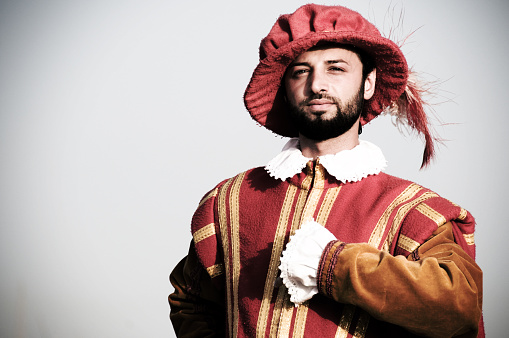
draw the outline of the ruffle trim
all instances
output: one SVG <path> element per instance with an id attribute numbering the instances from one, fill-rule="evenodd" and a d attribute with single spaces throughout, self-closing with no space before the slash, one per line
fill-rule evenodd
<path id="1" fill-rule="evenodd" d="M 308 158 L 302 155 L 299 145 L 299 138 L 291 138 L 286 144 L 280 153 L 268 163 L 265 167 L 270 176 L 283 181 L 293 176 L 302 171 L 305 167 L 307 162 L 308 162 L 313 158 Z"/>
<path id="2" fill-rule="evenodd" d="M 303 224 L 301 228 L 297 230 L 288 243 L 285 250 L 281 256 L 279 268 L 281 272 L 281 277 L 284 284 L 287 288 L 290 296 L 290 301 L 296 305 L 301 304 L 313 296 L 318 293 L 317 282 L 317 272 L 322 253 L 329 242 L 336 240 L 336 237 L 327 229 L 315 221 L 311 220 Z"/>
<path id="3" fill-rule="evenodd" d="M 349 182 L 357 182 L 370 175 L 377 175 L 387 167 L 387 162 L 380 148 L 370 142 L 361 140 L 359 145 L 350 150 L 343 150 L 338 153 L 325 155 L 319 157 L 321 163 L 328 172 L 338 180 L 344 183 Z M 292 138 L 287 143 L 281 152 L 267 164 L 265 168 L 270 176 L 283 181 L 301 172 L 311 159 L 303 156 L 299 146 L 299 142 L 298 138 Z"/>

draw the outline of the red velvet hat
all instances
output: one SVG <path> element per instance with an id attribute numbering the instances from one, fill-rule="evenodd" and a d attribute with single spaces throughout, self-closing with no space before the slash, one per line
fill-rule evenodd
<path id="1" fill-rule="evenodd" d="M 363 126 L 385 110 L 394 112 L 414 129 L 423 134 L 426 140 L 426 146 L 423 159 L 423 165 L 427 164 L 433 155 L 433 146 L 421 97 L 421 91 L 408 80 L 409 72 L 406 60 L 400 48 L 391 40 L 383 37 L 374 25 L 369 22 L 356 12 L 344 7 L 309 4 L 299 8 L 293 13 L 280 16 L 268 35 L 261 42 L 259 51 L 260 61 L 253 74 L 244 96 L 245 105 L 251 115 L 258 123 L 279 135 L 289 137 L 298 136 L 298 132 L 288 118 L 287 106 L 281 86 L 284 74 L 289 64 L 302 53 L 321 42 L 332 42 L 351 45 L 371 55 L 375 63 L 377 74 L 374 95 L 364 105 L 361 120 Z"/>

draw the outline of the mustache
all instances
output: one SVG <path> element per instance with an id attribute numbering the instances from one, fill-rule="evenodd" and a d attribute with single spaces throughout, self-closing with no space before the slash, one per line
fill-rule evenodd
<path id="1" fill-rule="evenodd" d="M 313 95 L 300 102 L 299 106 L 304 106 L 309 105 L 312 100 L 325 99 L 330 101 L 337 105 L 339 105 L 341 102 L 342 101 L 338 98 L 334 96 L 329 95 L 325 93 L 316 93 L 318 94 L 313 94 Z"/>

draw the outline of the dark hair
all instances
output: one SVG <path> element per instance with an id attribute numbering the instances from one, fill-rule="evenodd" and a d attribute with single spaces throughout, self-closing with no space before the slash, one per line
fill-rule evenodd
<path id="1" fill-rule="evenodd" d="M 376 67 L 375 61 L 371 55 L 365 51 L 360 49 L 356 49 L 355 51 L 359 57 L 361 62 L 363 65 L 363 70 L 362 72 L 364 81 L 367 77 Z"/>

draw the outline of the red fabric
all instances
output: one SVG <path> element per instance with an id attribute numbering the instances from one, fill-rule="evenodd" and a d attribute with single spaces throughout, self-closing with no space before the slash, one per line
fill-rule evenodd
<path id="1" fill-rule="evenodd" d="M 277 181 L 270 177 L 263 168 L 257 168 L 247 172 L 238 192 L 239 218 L 239 235 L 240 271 L 238 297 L 238 337 L 254 337 L 255 333 L 277 227 L 289 185 L 297 186 L 297 192 L 291 203 L 291 210 L 285 228 L 285 244 L 288 239 L 292 220 L 298 210 L 298 197 L 303 188 L 303 183 L 306 176 L 304 172 L 295 176 L 284 182 Z M 329 188 L 342 187 L 332 207 L 325 225 L 341 241 L 353 243 L 368 242 L 375 226 L 389 206 L 411 183 L 382 173 L 378 175 L 368 177 L 359 182 L 343 184 L 337 181 L 326 173 L 323 192 L 321 192 L 314 217 L 318 216 L 319 210 Z M 219 195 L 206 201 L 197 211 L 193 219 L 192 229 L 194 233 L 214 221 L 216 225 L 216 235 L 205 239 L 196 244 L 196 251 L 201 262 L 205 268 L 224 262 L 223 252 L 217 212 L 220 201 Z M 317 294 L 310 302 L 305 327 L 305 337 L 334 336 L 344 305 Z M 399 231 L 419 242 L 429 238 L 438 225 L 426 217 L 419 218 L 422 213 L 411 208 L 406 214 Z M 394 337 L 410 337 L 407 331 L 390 324 L 382 323 L 371 317 L 366 337 L 387 337 L 383 333 L 389 333 Z M 439 197 L 433 197 L 425 201 L 431 206 L 438 208 L 449 221 L 459 216 L 462 209 Z M 472 233 L 474 225 L 470 215 L 463 222 L 456 222 L 460 233 Z M 269 323 L 266 328 L 266 337 L 270 332 L 270 325 L 278 289 L 275 285 L 268 315 Z M 228 222 L 228 236 L 231 241 L 230 221 L 232 216 L 228 198 L 226 198 L 227 210 L 225 216 Z M 383 234 L 383 239 L 387 237 L 392 223 L 399 209 L 397 207 L 389 216 L 389 225 Z M 225 275 L 212 279 L 224 289 Z M 236 194 L 230 185 L 223 195 L 228 197 Z M 362 311 L 356 310 L 352 324 L 353 328 L 359 315 Z M 416 199 L 429 190 L 423 189 L 411 199 Z M 395 255 L 397 235 L 390 250 Z M 230 272 L 234 269 L 229 248 Z M 293 329 L 294 320 L 292 319 L 290 333 Z M 224 184 L 219 185 L 220 192 Z"/>

